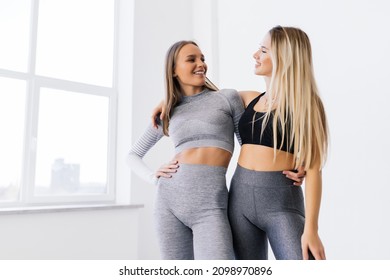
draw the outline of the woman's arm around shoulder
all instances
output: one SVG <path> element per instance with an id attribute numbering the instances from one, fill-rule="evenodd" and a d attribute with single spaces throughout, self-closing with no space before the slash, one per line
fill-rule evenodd
<path id="1" fill-rule="evenodd" d="M 158 119 L 162 120 L 165 115 L 164 100 L 161 100 L 158 104 L 152 111 L 151 120 L 152 118 L 152 123 L 153 127 L 157 129 L 159 124 L 160 124 Z"/>

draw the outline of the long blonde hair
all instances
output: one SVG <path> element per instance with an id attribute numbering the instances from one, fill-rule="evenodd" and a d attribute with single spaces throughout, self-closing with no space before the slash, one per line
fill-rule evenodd
<path id="1" fill-rule="evenodd" d="M 270 100 L 275 100 L 276 104 L 275 110 L 273 110 L 271 101 L 269 104 L 263 122 L 263 128 L 273 113 L 274 155 L 279 148 L 280 150 L 285 140 L 288 148 L 294 150 L 294 155 L 295 168 L 302 166 L 307 169 L 320 162 L 320 169 L 325 162 L 328 148 L 328 130 L 326 117 L 323 104 L 319 95 L 313 71 L 311 45 L 307 34 L 298 28 L 277 26 L 269 31 L 271 39 L 271 57 L 273 66 L 271 79 L 268 93 Z M 282 137 L 280 147 L 277 147 L 277 134 L 278 128 Z"/>
<path id="2" fill-rule="evenodd" d="M 180 51 L 184 46 L 188 44 L 192 44 L 198 47 L 198 45 L 193 41 L 179 41 L 172 45 L 169 49 L 166 55 L 165 66 L 165 75 L 166 95 L 164 104 L 165 110 L 165 114 L 163 118 L 163 131 L 166 136 L 170 135 L 169 134 L 169 124 L 172 112 L 175 106 L 181 101 L 182 97 L 182 90 L 179 83 L 178 78 L 174 77 L 174 73 L 176 65 L 177 58 Z M 218 91 L 218 89 L 207 77 L 204 87 L 214 91 Z"/>

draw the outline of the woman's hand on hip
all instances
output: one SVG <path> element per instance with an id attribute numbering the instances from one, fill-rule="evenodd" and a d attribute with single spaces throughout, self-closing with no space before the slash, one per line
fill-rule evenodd
<path id="1" fill-rule="evenodd" d="M 164 164 L 156 171 L 155 176 L 158 178 L 162 177 L 166 178 L 170 178 L 172 177 L 171 173 L 176 173 L 178 168 L 179 168 L 178 161 L 171 161 L 170 163 Z"/>
<path id="2" fill-rule="evenodd" d="M 291 180 L 295 181 L 294 184 L 296 186 L 301 186 L 303 183 L 304 179 L 306 175 L 306 172 L 303 167 L 299 167 L 296 171 L 291 171 L 289 170 L 283 171 L 283 174 L 285 174 L 287 178 L 291 179 Z"/>

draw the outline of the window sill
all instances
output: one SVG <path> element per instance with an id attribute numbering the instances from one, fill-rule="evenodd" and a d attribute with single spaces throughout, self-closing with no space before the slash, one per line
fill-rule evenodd
<path id="1" fill-rule="evenodd" d="M 100 204 L 98 205 L 70 205 L 48 206 L 38 206 L 20 207 L 16 207 L 0 209 L 0 215 L 15 214 L 24 214 L 45 213 L 63 212 L 84 211 L 107 210 L 130 209 L 137 209 L 145 207 L 143 204 L 125 204 L 121 205 L 117 204 Z"/>

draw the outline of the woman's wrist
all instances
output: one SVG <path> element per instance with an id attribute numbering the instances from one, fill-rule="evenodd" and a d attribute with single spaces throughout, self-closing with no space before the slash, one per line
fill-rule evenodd
<path id="1" fill-rule="evenodd" d="M 312 233 L 316 233 L 317 235 L 318 231 L 318 225 L 315 224 L 305 223 L 304 228 L 304 233 L 308 233 L 308 234 Z"/>

